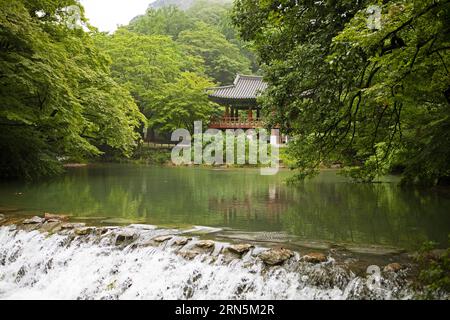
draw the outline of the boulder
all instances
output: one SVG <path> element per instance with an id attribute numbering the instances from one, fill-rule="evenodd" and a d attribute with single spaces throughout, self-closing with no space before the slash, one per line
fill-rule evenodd
<path id="1" fill-rule="evenodd" d="M 183 246 L 187 244 L 191 239 L 192 238 L 179 237 L 181 238 L 177 238 L 174 242 L 175 245 L 179 246 Z"/>
<path id="2" fill-rule="evenodd" d="M 203 240 L 196 243 L 195 246 L 202 249 L 209 249 L 214 248 L 215 244 L 215 242 L 211 240 Z"/>
<path id="3" fill-rule="evenodd" d="M 294 253 L 290 250 L 282 248 L 278 249 L 272 249 L 262 252 L 258 257 L 267 265 L 273 266 L 282 264 L 294 256 Z"/>
<path id="4" fill-rule="evenodd" d="M 46 219 L 36 216 L 34 217 L 33 217 L 29 219 L 24 220 L 23 223 L 24 225 L 37 224 L 41 224 L 45 222 L 45 220 Z"/>
<path id="5" fill-rule="evenodd" d="M 6 221 L 6 218 L 4 214 L 0 214 L 0 222 L 4 221 L 5 219 Z"/>
<path id="6" fill-rule="evenodd" d="M 239 255 L 242 255 L 246 253 L 251 250 L 255 246 L 248 244 L 239 244 L 235 245 L 232 245 L 227 248 L 228 251 Z"/>
<path id="7" fill-rule="evenodd" d="M 164 236 L 160 236 L 153 239 L 153 241 L 159 243 L 163 243 L 172 239 L 174 237 L 170 235 L 166 235 Z"/>
<path id="8" fill-rule="evenodd" d="M 384 272 L 391 272 L 396 273 L 402 270 L 403 268 L 403 266 L 401 264 L 397 263 L 391 263 L 384 267 Z"/>
<path id="9" fill-rule="evenodd" d="M 328 260 L 327 256 L 321 253 L 313 252 L 314 253 L 310 253 L 302 257 L 302 260 L 309 263 L 316 264 L 327 262 Z"/>
<path id="10" fill-rule="evenodd" d="M 75 234 L 79 236 L 84 236 L 93 233 L 95 230 L 95 228 L 91 227 L 83 227 L 81 228 L 76 228 L 74 232 L 75 232 Z"/>
<path id="11" fill-rule="evenodd" d="M 96 228 L 96 235 L 102 236 L 110 232 L 111 231 L 113 231 L 119 229 L 118 227 L 99 227 L 101 228 Z"/>
<path id="12" fill-rule="evenodd" d="M 180 251 L 179 254 L 182 257 L 187 260 L 192 260 L 200 254 L 199 252 L 194 251 L 190 250 L 186 250 L 188 251 Z"/>
<path id="13" fill-rule="evenodd" d="M 117 236 L 116 241 L 116 245 L 119 245 L 125 243 L 129 243 L 133 241 L 137 238 L 137 235 L 135 233 L 126 231 L 121 231 Z"/>
<path id="14" fill-rule="evenodd" d="M 64 221 L 68 221 L 69 219 L 69 217 L 64 215 L 58 215 L 49 213 L 45 213 L 44 215 L 44 219 L 47 221 L 53 222 Z"/>
<path id="15" fill-rule="evenodd" d="M 39 229 L 40 232 L 47 232 L 51 233 L 53 232 L 57 232 L 61 230 L 61 222 L 47 222 L 43 224 Z"/>
<path id="16" fill-rule="evenodd" d="M 13 218 L 8 216 L 7 218 L 6 216 L 4 220 L 0 222 L 3 225 L 8 226 L 12 226 L 15 228 L 16 228 L 21 225 L 23 226 L 20 227 L 31 226 L 33 225 L 23 225 L 23 220 L 24 222 L 23 218 L 13 217 Z"/>
<path id="17" fill-rule="evenodd" d="M 74 229 L 79 228 L 77 229 L 83 228 L 85 227 L 85 223 L 65 223 L 61 225 L 61 229 L 65 230 L 70 229 Z"/>

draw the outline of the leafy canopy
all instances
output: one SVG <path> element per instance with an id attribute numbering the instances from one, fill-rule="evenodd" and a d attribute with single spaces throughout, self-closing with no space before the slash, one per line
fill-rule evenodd
<path id="1" fill-rule="evenodd" d="M 194 57 L 185 56 L 181 47 L 168 36 L 160 35 L 145 35 L 133 33 L 123 29 L 110 36 L 99 34 L 96 38 L 96 44 L 111 56 L 113 63 L 111 67 L 112 73 L 115 79 L 130 91 L 139 107 L 148 119 L 147 124 L 149 128 L 165 133 L 169 133 L 178 128 L 190 129 L 196 120 L 208 121 L 214 112 L 214 105 L 208 100 L 206 89 L 215 85 L 204 75 L 201 61 Z"/>
<path id="2" fill-rule="evenodd" d="M 113 80 L 109 72 L 109 59 L 99 52 L 92 41 L 90 32 L 86 32 L 81 28 L 70 29 L 66 23 L 69 17 L 65 8 L 70 5 L 78 5 L 78 1 L 46 1 L 42 0 L 26 1 L 11 1 L 1 0 L 0 11 L 0 176 L 12 178 L 21 177 L 32 178 L 56 173 L 61 170 L 58 158 L 81 158 L 101 154 L 101 149 L 107 147 L 129 156 L 139 137 L 135 130 L 140 124 L 143 118 L 132 98 L 127 91 Z"/>
<path id="3" fill-rule="evenodd" d="M 206 74 L 219 84 L 231 84 L 237 73 L 249 73 L 257 70 L 255 57 L 238 37 L 237 32 L 230 18 L 230 4 L 222 4 L 208 1 L 196 0 L 188 10 L 184 11 L 174 6 L 170 6 L 147 10 L 146 14 L 135 18 L 125 28 L 131 32 L 146 35 L 164 35 L 170 37 L 184 48 L 183 54 L 190 57 L 197 58 L 204 67 Z"/>
<path id="4" fill-rule="evenodd" d="M 206 23 L 198 22 L 193 30 L 187 30 L 180 33 L 178 41 L 183 47 L 184 51 L 189 55 L 199 57 L 203 60 L 206 74 L 213 79 L 222 84 L 228 84 L 232 83 L 238 73 L 242 73 L 246 74 L 250 73 L 250 64 L 248 59 L 243 56 L 238 47 L 228 42 L 224 35 L 214 29 L 211 29 Z"/>
<path id="5" fill-rule="evenodd" d="M 295 167 L 300 169 L 300 177 L 314 173 L 322 162 L 340 162 L 349 167 L 348 174 L 359 180 L 370 181 L 395 169 L 403 172 L 404 182 L 413 183 L 433 184 L 450 175 L 450 96 L 449 53 L 450 2 L 445 0 L 337 1 L 305 1 L 239 0 L 235 2 L 234 21 L 239 26 L 242 37 L 254 44 L 262 61 L 270 87 L 262 101 L 267 115 L 273 124 L 280 124 L 285 131 L 295 137 L 290 149 L 291 156 L 296 160 Z M 369 28 L 370 5 L 377 5 L 381 10 L 381 28 Z"/>

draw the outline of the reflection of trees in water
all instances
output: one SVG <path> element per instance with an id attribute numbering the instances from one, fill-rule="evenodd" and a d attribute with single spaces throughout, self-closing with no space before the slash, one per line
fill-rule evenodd
<path id="1" fill-rule="evenodd" d="M 394 184 L 306 183 L 295 190 L 294 202 L 282 217 L 285 228 L 291 232 L 307 239 L 316 239 L 340 242 L 369 243 L 405 246 L 419 244 L 426 240 L 431 239 L 445 243 L 450 226 L 450 220 L 444 209 L 450 204 L 449 199 L 441 198 L 432 193 L 425 193 L 412 190 L 403 190 Z"/>
<path id="2" fill-rule="evenodd" d="M 268 226 L 272 230 L 278 230 L 281 226 L 281 216 L 287 207 L 287 202 L 283 200 L 280 196 L 281 187 L 270 183 L 267 187 L 259 186 L 257 192 L 245 191 L 240 195 L 235 195 L 230 198 L 222 196 L 211 196 L 209 199 L 209 211 L 213 213 L 220 213 L 223 217 L 223 225 L 230 226 L 237 228 L 243 228 L 242 223 L 249 224 L 248 228 L 254 230 L 267 230 Z"/>
<path id="3" fill-rule="evenodd" d="M 132 219 L 146 219 L 154 223 L 176 223 L 214 225 L 224 225 L 248 227 L 258 224 L 260 229 L 264 231 L 264 225 L 275 223 L 280 227 L 280 202 L 275 196 L 277 186 L 273 187 L 270 196 L 267 184 L 269 180 L 261 179 L 258 170 L 231 172 L 221 172 L 208 170 L 161 168 L 104 166 L 75 171 L 64 177 L 45 184 L 30 186 L 26 192 L 27 197 L 22 199 L 37 209 L 68 213 L 79 216 L 110 217 Z M 217 199 L 222 199 L 227 203 L 225 212 Z"/>
<path id="4" fill-rule="evenodd" d="M 446 211 L 450 204 L 450 199 L 446 196 L 431 192 L 421 192 L 414 190 L 402 190 L 392 184 L 359 184 L 343 183 L 329 177 L 308 183 L 296 188 L 284 186 L 283 180 L 286 176 L 261 177 L 258 170 L 219 171 L 187 168 L 154 168 L 130 166 L 104 166 L 78 170 L 71 174 L 51 182 L 28 186 L 24 191 L 24 196 L 9 198 L 14 206 L 82 216 L 97 216 L 132 219 L 142 219 L 154 224 L 187 224 L 223 226 L 252 231 L 276 231 L 285 230 L 308 239 L 364 243 L 373 243 L 402 245 L 429 239 L 445 242 L 450 226 L 450 217 Z"/>

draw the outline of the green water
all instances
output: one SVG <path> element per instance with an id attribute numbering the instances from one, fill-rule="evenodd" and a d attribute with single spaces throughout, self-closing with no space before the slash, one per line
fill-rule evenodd
<path id="1" fill-rule="evenodd" d="M 0 207 L 20 209 L 25 212 L 70 214 L 77 217 L 125 223 L 131 221 L 167 226 L 187 227 L 195 225 L 225 228 L 247 232 L 284 232 L 308 241 L 330 241 L 338 243 L 373 244 L 411 248 L 428 239 L 445 244 L 450 230 L 450 196 L 448 192 L 436 191 L 420 191 L 400 188 L 394 181 L 387 179 L 385 183 L 371 184 L 352 184 L 332 171 L 324 172 L 317 178 L 297 187 L 286 186 L 285 180 L 291 173 L 285 170 L 274 176 L 261 176 L 256 169 L 219 170 L 200 168 L 164 168 L 128 165 L 97 165 L 92 167 L 72 169 L 62 178 L 39 184 L 0 184 Z"/>

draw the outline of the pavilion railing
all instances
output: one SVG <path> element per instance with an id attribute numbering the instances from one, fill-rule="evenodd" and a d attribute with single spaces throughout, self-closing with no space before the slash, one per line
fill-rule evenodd
<path id="1" fill-rule="evenodd" d="M 259 128 L 263 127 L 263 123 L 261 119 L 247 119 L 236 117 L 223 117 L 219 119 L 213 119 L 210 124 L 210 128 L 221 129 L 248 129 Z"/>

